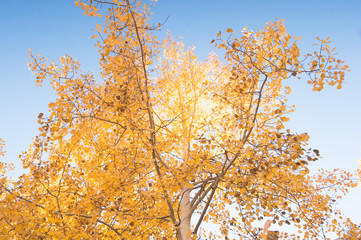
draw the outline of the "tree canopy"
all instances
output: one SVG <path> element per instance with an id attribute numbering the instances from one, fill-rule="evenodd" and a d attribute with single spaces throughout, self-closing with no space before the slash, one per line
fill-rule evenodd
<path id="1" fill-rule="evenodd" d="M 171 35 L 159 40 L 153 30 L 160 30 L 162 25 L 151 25 L 150 8 L 139 1 L 119 0 L 105 1 L 91 0 L 74 2 L 89 16 L 100 17 L 96 35 L 101 73 L 99 77 L 81 70 L 79 61 L 70 56 L 61 57 L 58 62 L 50 61 L 39 54 L 29 53 L 29 66 L 36 77 L 36 84 L 41 85 L 45 80 L 50 82 L 57 95 L 56 100 L 49 104 L 49 114 L 40 113 L 38 117 L 39 131 L 28 151 L 21 155 L 23 166 L 27 172 L 12 182 L 6 177 L 11 166 L 1 163 L 0 235 L 9 239 L 200 239 L 265 239 L 267 234 L 260 226 L 267 220 L 280 225 L 291 225 L 297 229 L 294 233 L 279 232 L 282 239 L 326 239 L 329 233 L 351 238 L 360 234 L 357 226 L 347 219 L 335 208 L 335 202 L 351 188 L 357 185 L 353 174 L 339 169 L 332 171 L 321 170 L 318 175 L 309 175 L 308 164 L 318 160 L 319 150 L 307 147 L 308 133 L 296 133 L 284 126 L 295 107 L 287 105 L 287 97 L 291 90 L 286 81 L 306 79 L 314 91 L 320 91 L 327 85 L 341 89 L 348 68 L 331 47 L 329 39 L 319 39 L 314 51 L 301 56 L 298 44 L 300 38 L 287 33 L 282 20 L 267 24 L 259 31 L 226 29 L 223 35 L 220 31 L 211 43 L 225 54 L 221 60 L 212 52 L 204 62 L 199 62 L 192 49 L 185 48 L 183 42 L 174 40 Z M 201 227 L 208 223 L 215 225 L 217 230 L 212 232 Z M 3 155 L 1 140 L 0 156 Z"/>

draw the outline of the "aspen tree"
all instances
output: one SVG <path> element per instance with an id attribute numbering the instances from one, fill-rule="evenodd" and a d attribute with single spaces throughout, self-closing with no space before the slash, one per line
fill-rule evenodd
<path id="1" fill-rule="evenodd" d="M 99 78 L 89 73 L 82 72 L 78 61 L 70 56 L 61 57 L 58 62 L 48 60 L 39 54 L 29 53 L 29 65 L 36 77 L 37 85 L 49 80 L 57 95 L 56 101 L 49 103 L 49 114 L 38 114 L 39 132 L 29 150 L 20 157 L 26 172 L 17 181 L 1 182 L 0 213 L 0 237 L 8 239 L 175 239 L 182 240 L 207 238 L 214 239 L 261 239 L 263 229 L 256 226 L 267 220 L 279 225 L 288 224 L 298 228 L 298 233 L 280 233 L 280 237 L 286 239 L 324 239 L 328 231 L 342 235 L 343 221 L 339 220 L 341 213 L 334 208 L 334 202 L 356 184 L 352 174 L 342 170 L 322 171 L 316 176 L 309 176 L 308 165 L 319 158 L 319 150 L 307 148 L 308 134 L 292 132 L 284 126 L 295 107 L 287 105 L 287 97 L 291 90 L 285 82 L 307 78 L 314 91 L 321 91 L 327 84 L 341 89 L 348 67 L 338 58 L 328 39 L 319 39 L 317 51 L 302 56 L 298 47 L 299 38 L 287 34 L 283 21 L 266 24 L 263 29 L 256 31 L 244 30 L 237 33 L 227 28 L 225 38 L 220 31 L 211 43 L 225 52 L 223 60 L 211 53 L 205 62 L 198 62 L 194 52 L 172 38 L 158 39 L 153 31 L 161 26 L 150 24 L 150 8 L 139 1 L 119 0 L 75 1 L 86 15 L 105 20 L 97 25 L 97 46 L 100 56 L 101 73 Z M 215 233 L 200 230 L 205 223 L 215 223 L 220 230 Z"/>

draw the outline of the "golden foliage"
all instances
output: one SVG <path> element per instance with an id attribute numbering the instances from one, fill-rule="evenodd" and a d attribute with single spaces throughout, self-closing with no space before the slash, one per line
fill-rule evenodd
<path id="1" fill-rule="evenodd" d="M 218 236 L 224 238 L 236 233 L 242 239 L 253 239 L 261 236 L 262 231 L 256 224 L 266 218 L 278 224 L 291 224 L 299 229 L 299 235 L 306 239 L 319 239 L 325 231 L 341 233 L 342 221 L 338 220 L 340 213 L 334 209 L 334 201 L 356 184 L 351 175 L 345 171 L 323 172 L 313 178 L 309 175 L 308 164 L 319 157 L 318 150 L 307 149 L 308 134 L 293 133 L 283 125 L 294 108 L 287 105 L 287 95 L 292 90 L 283 83 L 289 78 L 305 75 L 315 91 L 322 90 L 325 84 L 341 88 L 347 66 L 335 57 L 334 50 L 330 50 L 328 39 L 320 41 L 319 51 L 301 57 L 297 43 L 299 38 L 287 34 L 283 22 L 268 23 L 264 29 L 255 32 L 244 29 L 241 36 L 229 36 L 227 41 L 221 39 L 221 31 L 213 42 L 216 46 L 225 50 L 224 62 L 220 61 L 214 53 L 204 62 L 199 63 L 192 49 L 185 50 L 182 42 L 175 42 L 170 35 L 160 42 L 152 32 L 159 27 L 149 24 L 149 7 L 137 1 L 95 1 L 76 1 L 86 15 L 100 17 L 101 7 L 109 7 L 103 25 L 97 25 L 97 45 L 100 55 L 101 76 L 98 80 L 91 74 L 80 71 L 80 63 L 70 56 L 61 57 L 59 63 L 51 62 L 40 55 L 29 54 L 29 65 L 39 85 L 45 80 L 50 81 L 57 95 L 56 101 L 49 103 L 49 115 L 38 114 L 39 132 L 30 148 L 21 158 L 28 172 L 9 184 L 2 181 L 0 236 L 11 239 L 195 239 L 203 235 L 216 240 L 215 234 L 198 230 L 201 222 L 211 222 L 219 226 Z M 280 233 L 286 239 L 296 238 L 296 234 Z M 233 29 L 227 29 L 227 34 L 233 34 Z"/>

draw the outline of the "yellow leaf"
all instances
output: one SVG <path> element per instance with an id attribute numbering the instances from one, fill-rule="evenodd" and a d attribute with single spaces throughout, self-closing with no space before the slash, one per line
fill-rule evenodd
<path id="1" fill-rule="evenodd" d="M 282 117 L 280 118 L 282 122 L 286 122 L 290 120 L 289 119 L 288 117 Z"/>
<path id="2" fill-rule="evenodd" d="M 185 183 L 185 187 L 189 189 L 193 188 L 194 185 L 190 183 L 186 182 L 188 183 Z"/>

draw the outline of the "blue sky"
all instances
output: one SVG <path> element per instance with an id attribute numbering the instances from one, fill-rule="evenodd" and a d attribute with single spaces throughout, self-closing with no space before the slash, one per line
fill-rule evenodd
<path id="1" fill-rule="evenodd" d="M 252 1 L 230 0 L 217 1 L 213 0 L 160 0 L 153 9 L 155 23 L 162 22 L 168 17 L 160 37 L 165 36 L 167 29 L 176 39 L 181 36 L 187 47 L 193 45 L 200 60 L 205 59 L 214 48 L 209 43 L 219 30 L 230 28 L 242 30 L 245 26 L 255 30 L 263 27 L 265 23 L 277 19 L 284 19 L 288 32 L 297 36 L 302 36 L 301 50 L 307 51 L 312 49 L 312 44 L 316 42 L 316 36 L 323 38 L 329 37 L 339 53 L 338 57 L 344 60 L 351 70 L 346 76 L 346 82 L 341 90 L 328 88 L 319 93 L 312 92 L 305 79 L 289 81 L 292 88 L 290 104 L 296 104 L 296 112 L 290 116 L 291 120 L 287 127 L 297 132 L 308 132 L 311 137 L 310 146 L 319 149 L 323 158 L 312 166 L 312 169 L 323 168 L 341 168 L 353 171 L 358 167 L 357 160 L 361 158 L 361 59 L 361 0 L 326 0 L 310 1 L 256 0 Z M 41 88 L 35 86 L 35 80 L 27 65 L 27 52 L 30 47 L 35 53 L 39 52 L 50 59 L 56 60 L 61 56 L 69 54 L 83 63 L 83 69 L 98 72 L 97 62 L 98 58 L 97 51 L 93 46 L 95 42 L 90 39 L 98 19 L 84 17 L 80 9 L 76 8 L 72 0 L 16 0 L 18 1 L 3 1 L 0 10 L 1 34 L 0 45 L 0 137 L 6 141 L 6 162 L 12 162 L 20 168 L 20 162 L 17 157 L 21 151 L 27 150 L 32 138 L 37 134 L 37 117 L 40 112 L 47 113 L 47 105 L 54 97 L 50 86 L 46 84 Z M 340 205 L 345 214 L 357 222 L 361 222 L 361 209 L 359 205 L 361 198 L 361 187 L 352 191 Z M 22 171 L 15 171 L 15 177 Z"/>

